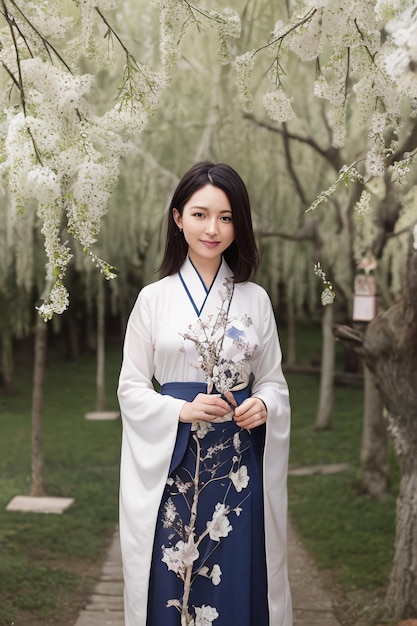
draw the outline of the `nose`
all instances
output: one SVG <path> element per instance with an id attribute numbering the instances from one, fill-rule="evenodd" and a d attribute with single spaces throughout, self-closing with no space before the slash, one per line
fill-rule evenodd
<path id="1" fill-rule="evenodd" d="M 218 232 L 218 227 L 217 220 L 214 216 L 213 218 L 207 220 L 206 225 L 206 233 L 210 236 L 215 236 Z"/>

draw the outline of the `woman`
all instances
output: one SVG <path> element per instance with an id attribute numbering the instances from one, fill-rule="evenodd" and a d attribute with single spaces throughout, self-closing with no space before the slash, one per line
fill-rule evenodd
<path id="1" fill-rule="evenodd" d="M 290 412 L 287 386 L 281 370 L 281 354 L 272 307 L 264 289 L 248 281 L 259 262 L 246 187 L 237 173 L 228 165 L 203 162 L 192 167 L 181 179 L 170 205 L 165 253 L 160 270 L 162 278 L 141 290 L 128 322 L 118 392 L 123 422 L 120 503 L 120 529 L 125 581 L 125 625 L 130 626 L 225 626 L 292 626 L 292 612 L 286 560 L 286 489 Z"/>

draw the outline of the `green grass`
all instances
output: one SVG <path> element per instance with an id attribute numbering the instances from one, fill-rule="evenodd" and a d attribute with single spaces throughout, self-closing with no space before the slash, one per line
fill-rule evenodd
<path id="1" fill-rule="evenodd" d="M 4 508 L 14 495 L 29 493 L 31 430 L 30 419 L 32 370 L 27 363 L 18 367 L 14 383 L 20 394 L 15 397 L 0 397 L 0 626 L 46 626 L 59 626 L 74 622 L 76 614 L 91 587 L 92 576 L 101 565 L 109 539 L 117 522 L 119 459 L 121 427 L 120 420 L 104 422 L 85 421 L 84 414 L 95 407 L 95 356 L 86 353 L 78 362 L 68 362 L 53 353 L 49 358 L 46 380 L 44 416 L 45 482 L 48 495 L 74 497 L 75 505 L 62 515 L 25 514 L 6 512 Z M 394 458 L 392 462 L 392 492 L 378 503 L 360 491 L 360 449 L 362 430 L 362 392 L 359 386 L 336 386 L 332 429 L 318 433 L 313 428 L 317 406 L 319 379 L 315 376 L 291 374 L 288 378 L 292 407 L 291 467 L 333 463 L 349 463 L 349 470 L 329 475 L 293 476 L 289 477 L 289 508 L 292 521 L 304 543 L 320 568 L 330 571 L 349 594 L 353 590 L 374 591 L 383 588 L 387 581 L 393 556 L 396 492 L 398 485 L 398 471 Z M 108 351 L 106 369 L 109 411 L 117 408 L 116 387 L 121 355 L 121 346 L 111 346 Z M 305 363 L 319 354 L 320 338 L 318 329 L 304 328 L 299 333 L 299 353 Z M 343 354 L 339 351 L 339 363 L 343 362 Z"/>
<path id="2" fill-rule="evenodd" d="M 317 404 L 319 380 L 312 377 L 292 374 L 287 377 L 290 389 L 292 408 L 292 433 L 290 459 L 290 467 L 338 463 L 349 463 L 349 469 L 339 473 L 289 477 L 289 506 L 291 518 L 305 545 L 320 568 L 331 570 L 347 591 L 357 589 L 373 591 L 384 587 L 387 582 L 392 562 L 395 527 L 395 503 L 398 485 L 398 471 L 396 462 L 392 455 L 392 491 L 380 501 L 376 501 L 363 493 L 360 487 L 360 450 L 362 431 L 362 389 L 356 386 L 336 386 L 331 430 L 318 432 L 313 429 Z"/>
<path id="3" fill-rule="evenodd" d="M 89 591 L 90 576 L 101 564 L 106 546 L 117 522 L 119 459 L 121 425 L 119 420 L 103 422 L 85 420 L 84 413 L 95 409 L 95 357 L 89 353 L 76 362 L 67 362 L 54 355 L 50 356 L 46 378 L 43 423 L 45 459 L 45 484 L 47 495 L 75 498 L 74 506 L 61 515 L 8 512 L 4 509 L 14 495 L 29 495 L 31 475 L 30 451 L 31 443 L 31 367 L 22 365 L 17 369 L 14 384 L 20 394 L 13 397 L 0 397 L 0 624 L 4 626 L 13 624 L 63 624 L 65 615 L 76 613 L 85 593 Z M 106 372 L 109 410 L 118 408 L 115 393 L 121 352 L 119 347 L 112 347 L 108 355 Z"/>

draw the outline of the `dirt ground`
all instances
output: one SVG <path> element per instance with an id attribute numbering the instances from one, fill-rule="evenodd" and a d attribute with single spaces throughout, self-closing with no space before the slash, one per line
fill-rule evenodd
<path id="1" fill-rule="evenodd" d="M 354 590 L 346 593 L 336 581 L 336 577 L 330 572 L 319 572 L 323 577 L 323 585 L 329 590 L 333 603 L 333 609 L 336 617 L 342 626 L 417 626 L 417 619 L 408 619 L 397 622 L 388 620 L 384 616 L 384 605 L 385 589 L 381 589 L 371 592 L 360 590 Z"/>

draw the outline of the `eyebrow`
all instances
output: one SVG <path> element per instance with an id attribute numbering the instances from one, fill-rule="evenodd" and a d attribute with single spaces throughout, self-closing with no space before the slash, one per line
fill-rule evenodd
<path id="1" fill-rule="evenodd" d="M 194 205 L 189 208 L 192 210 L 198 209 L 199 210 L 209 211 L 210 209 L 207 207 L 196 205 Z M 225 209 L 220 211 L 221 214 L 228 213 L 232 213 L 232 210 L 230 209 Z"/>

